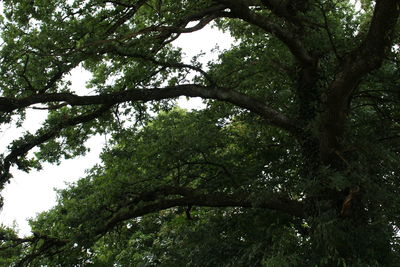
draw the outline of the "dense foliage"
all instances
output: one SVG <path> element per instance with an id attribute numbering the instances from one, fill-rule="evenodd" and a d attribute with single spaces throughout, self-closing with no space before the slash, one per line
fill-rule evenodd
<path id="1" fill-rule="evenodd" d="M 85 140 L 95 135 L 106 135 L 109 141 L 101 154 L 102 163 L 91 168 L 85 177 L 58 193 L 58 202 L 55 207 L 31 220 L 32 236 L 18 237 L 12 228 L 2 227 L 0 234 L 0 264 L 15 266 L 363 266 L 398 266 L 400 262 L 398 231 L 400 224 L 400 97 L 399 24 L 400 3 L 396 0 L 362 0 L 356 8 L 353 1 L 337 0 L 202 0 L 198 1 L 146 0 L 27 1 L 23 0 L 4 0 L 4 16 L 1 22 L 0 111 L 2 124 L 23 123 L 27 111 L 46 109 L 49 115 L 40 129 L 13 141 L 0 157 L 0 181 L 3 188 L 12 177 L 11 167 L 15 166 L 22 170 L 40 169 L 43 162 L 57 163 L 64 159 L 86 154 Z M 236 39 L 230 50 L 213 50 L 219 57 L 203 65 L 197 56 L 189 63 L 183 62 L 183 52 L 172 43 L 183 33 L 190 34 L 211 24 Z M 78 65 L 93 73 L 86 93 L 76 92 L 65 76 Z M 175 99 L 180 96 L 204 98 L 205 109 L 188 111 L 176 107 Z"/>

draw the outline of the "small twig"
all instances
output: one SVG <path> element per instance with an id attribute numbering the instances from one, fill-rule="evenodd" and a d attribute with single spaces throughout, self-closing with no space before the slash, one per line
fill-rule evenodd
<path id="1" fill-rule="evenodd" d="M 341 57 L 338 52 L 335 44 L 333 40 L 333 36 L 329 26 L 328 19 L 326 15 L 325 9 L 324 8 L 322 4 L 319 5 L 319 6 L 323 16 L 324 20 L 324 27 L 327 33 L 329 40 L 330 43 L 332 47 L 334 53 L 336 57 L 340 60 L 341 60 Z"/>
<path id="2" fill-rule="evenodd" d="M 68 103 L 60 103 L 60 104 L 52 106 L 44 107 L 30 107 L 31 109 L 40 110 L 54 110 L 59 109 L 63 107 L 68 105 Z"/>

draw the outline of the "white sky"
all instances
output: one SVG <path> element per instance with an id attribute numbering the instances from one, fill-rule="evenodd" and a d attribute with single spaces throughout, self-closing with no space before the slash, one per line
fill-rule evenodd
<path id="1" fill-rule="evenodd" d="M 4 205 L 3 209 L 0 213 L 0 223 L 11 226 L 15 221 L 18 226 L 20 235 L 26 235 L 30 234 L 30 228 L 28 224 L 27 219 L 34 217 L 39 213 L 49 209 L 55 205 L 56 195 L 54 188 L 66 188 L 66 182 L 73 182 L 84 176 L 85 170 L 100 162 L 98 157 L 104 143 L 104 137 L 95 137 L 87 141 L 91 150 L 86 156 L 64 161 L 58 166 L 48 164 L 44 164 L 42 171 L 33 171 L 28 174 L 14 169 L 11 171 L 14 177 L 1 193 L 4 198 Z M 231 37 L 218 31 L 218 30 L 209 27 L 195 33 L 183 34 L 173 43 L 177 46 L 182 47 L 186 55 L 185 62 L 188 63 L 193 56 L 201 52 L 208 52 L 218 44 L 221 49 L 225 49 L 229 48 L 233 41 Z M 35 132 L 40 126 L 45 117 L 45 112 L 42 111 L 32 110 L 28 115 L 23 127 L 18 129 L 4 127 L 0 129 L 0 148 L 3 152 L 9 141 L 14 139 L 25 131 Z M 86 71 L 79 67 L 71 71 L 71 79 L 73 88 L 78 92 L 84 91 L 85 83 L 90 76 Z M 181 97 L 179 103 L 181 107 L 189 109 L 197 109 L 203 107 L 199 98 L 193 98 L 188 101 L 185 97 Z M 208 55 L 205 59 L 209 60 L 215 58 L 215 55 Z"/>

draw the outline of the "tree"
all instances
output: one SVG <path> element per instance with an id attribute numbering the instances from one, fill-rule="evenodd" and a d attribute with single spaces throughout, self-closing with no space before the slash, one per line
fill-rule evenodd
<path id="1" fill-rule="evenodd" d="M 1 249 L 17 265 L 82 266 L 292 266 L 396 266 L 400 261 L 398 234 L 400 207 L 399 194 L 400 152 L 400 92 L 398 86 L 400 74 L 398 52 L 400 3 L 395 0 L 361 1 L 361 9 L 344 0 L 291 1 L 259 0 L 203 0 L 199 1 L 139 0 L 36 1 L 4 0 L 5 16 L 2 23 L 0 123 L 22 122 L 28 109 L 48 109 L 48 117 L 40 129 L 12 142 L 1 158 L 0 180 L 3 187 L 11 178 L 10 167 L 15 166 L 27 172 L 45 162 L 56 162 L 86 153 L 85 141 L 95 134 L 107 134 L 110 140 L 102 155 L 102 164 L 92 168 L 85 177 L 59 193 L 58 205 L 31 221 L 33 236 L 20 239 L 7 228 L 1 236 Z M 197 56 L 188 64 L 182 62 L 182 51 L 170 44 L 182 34 L 197 31 L 210 24 L 232 35 L 237 42 L 228 50 L 219 52 L 218 60 L 202 65 Z M 82 66 L 93 74 L 89 86 L 95 94 L 78 95 L 64 77 L 76 66 Z M 207 108 L 190 112 L 174 107 L 177 96 L 202 97 Z"/>

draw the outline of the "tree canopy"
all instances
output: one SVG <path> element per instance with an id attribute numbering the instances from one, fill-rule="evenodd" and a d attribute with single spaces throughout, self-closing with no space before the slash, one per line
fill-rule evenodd
<path id="1" fill-rule="evenodd" d="M 0 233 L 0 264 L 15 266 L 366 266 L 397 266 L 400 262 L 398 231 L 400 226 L 400 97 L 399 24 L 400 2 L 396 0 L 361 0 L 357 9 L 353 1 L 341 0 L 198 0 L 126 0 L 46 1 L 4 0 L 4 15 L 1 20 L 0 81 L 0 122 L 4 125 L 24 122 L 26 113 L 36 109 L 47 110 L 47 118 L 39 130 L 14 140 L 0 156 L 0 183 L 2 189 L 12 178 L 12 167 L 28 172 L 46 162 L 55 163 L 87 153 L 85 141 L 96 135 L 107 135 L 109 140 L 101 155 L 102 163 L 89 169 L 86 176 L 58 193 L 58 205 L 31 220 L 32 236 L 19 237 L 13 228 L 2 226 Z M 236 39 L 230 49 L 213 51 L 219 57 L 204 63 L 200 54 L 187 63 L 181 49 L 172 44 L 180 36 L 201 30 L 210 24 Z M 65 77 L 79 65 L 92 74 L 86 95 L 76 91 Z M 175 106 L 178 96 L 202 97 L 205 109 L 187 111 Z"/>

